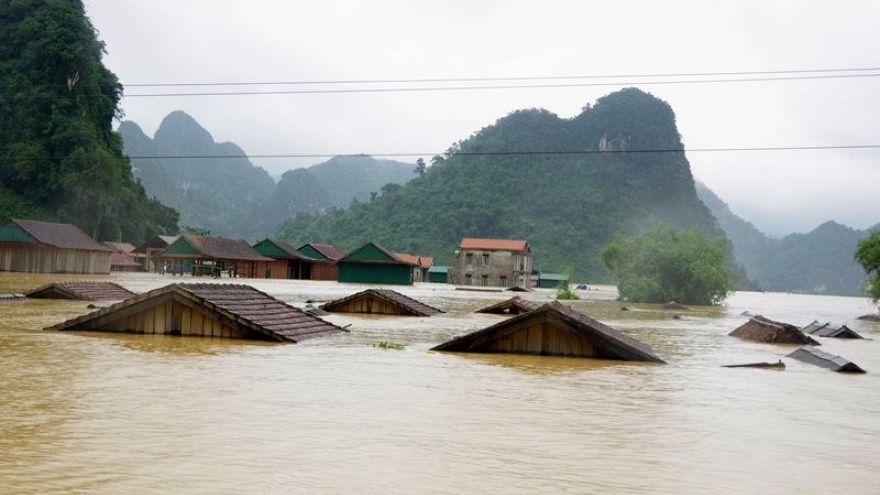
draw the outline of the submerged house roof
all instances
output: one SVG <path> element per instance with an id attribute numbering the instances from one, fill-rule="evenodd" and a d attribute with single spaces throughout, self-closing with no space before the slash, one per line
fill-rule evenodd
<path id="1" fill-rule="evenodd" d="M 552 356 L 569 356 L 606 359 L 641 361 L 664 363 L 649 346 L 561 303 L 553 301 L 544 304 L 534 310 L 514 317 L 484 329 L 436 346 L 432 350 L 458 352 L 533 354 Z"/>
<path id="2" fill-rule="evenodd" d="M 130 299 L 137 294 L 128 290 L 113 282 L 99 281 L 62 281 L 48 284 L 38 287 L 26 293 L 25 297 L 39 299 L 57 299 L 99 301 L 118 301 Z"/>
<path id="3" fill-rule="evenodd" d="M 131 243 L 113 242 L 105 241 L 102 244 L 113 249 L 111 256 L 111 268 L 123 269 L 130 268 L 141 268 L 142 264 L 135 259 L 132 254 L 135 248 Z"/>
<path id="4" fill-rule="evenodd" d="M 386 314 L 406 316 L 428 316 L 443 313 L 443 311 L 423 303 L 390 289 L 369 289 L 350 296 L 323 304 L 320 309 L 331 312 Z"/>
<path id="5" fill-rule="evenodd" d="M 789 354 L 787 356 L 798 360 L 840 372 L 845 372 L 864 373 L 865 371 L 855 364 L 839 356 L 830 354 L 809 346 L 804 346 Z"/>
<path id="6" fill-rule="evenodd" d="M 176 241 L 179 236 L 155 235 L 142 244 L 138 246 L 134 249 L 134 252 L 143 254 L 150 250 L 165 249 L 175 241 Z"/>
<path id="7" fill-rule="evenodd" d="M 506 314 L 515 315 L 534 310 L 541 306 L 541 303 L 524 299 L 518 296 L 515 296 L 507 300 L 474 311 L 478 313 L 499 314 Z"/>
<path id="8" fill-rule="evenodd" d="M 819 343 L 804 333 L 798 328 L 793 325 L 768 319 L 760 315 L 757 315 L 750 318 L 750 320 L 732 331 L 728 335 L 748 340 L 765 343 L 784 344 L 797 344 L 820 345 Z"/>
<path id="9" fill-rule="evenodd" d="M 528 242 L 524 240 L 496 239 L 472 238 L 463 238 L 460 245 L 460 249 L 491 250 L 502 251 L 529 252 L 530 250 Z"/>
<path id="10" fill-rule="evenodd" d="M 815 321 L 801 329 L 806 334 L 815 335 L 823 337 L 838 338 L 845 338 L 860 339 L 864 338 L 856 332 L 852 330 L 845 325 L 836 326 L 829 323 L 822 323 Z"/>
<path id="11" fill-rule="evenodd" d="M 193 259 L 203 258 L 221 260 L 258 261 L 272 261 L 272 259 L 261 255 L 242 239 L 189 235 L 182 235 L 158 255 L 162 258 Z"/>
<path id="12" fill-rule="evenodd" d="M 434 262 L 433 257 L 421 256 L 414 255 L 403 253 L 396 253 L 391 253 L 398 259 L 419 267 L 422 268 L 428 268 L 432 267 Z"/>
<path id="13" fill-rule="evenodd" d="M 86 234 L 79 228 L 71 224 L 66 224 L 18 219 L 12 219 L 10 223 L 0 229 L 0 242 L 12 242 L 28 244 L 38 247 L 51 247 L 67 249 L 110 252 L 112 249 L 99 243 Z"/>
<path id="14" fill-rule="evenodd" d="M 190 335 L 197 336 L 298 342 L 305 339 L 335 334 L 345 330 L 276 299 L 250 286 L 238 284 L 200 283 L 181 283 L 166 286 L 143 294 L 100 310 L 45 329 L 62 331 L 75 330 Z"/>

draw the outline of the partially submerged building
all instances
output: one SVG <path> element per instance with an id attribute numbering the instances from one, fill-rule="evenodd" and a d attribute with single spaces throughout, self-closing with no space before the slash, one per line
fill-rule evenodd
<path id="1" fill-rule="evenodd" d="M 369 242 L 356 249 L 338 261 L 339 271 L 338 281 L 350 283 L 364 283 L 386 285 L 413 285 L 413 270 L 418 267 L 410 262 L 399 258 L 393 253 L 373 242 Z"/>
<path id="2" fill-rule="evenodd" d="M 188 235 L 182 235 L 155 257 L 163 267 L 163 271 L 175 274 L 189 274 L 195 276 L 219 276 L 258 278 L 264 277 L 268 266 L 275 260 L 261 255 L 242 239 Z"/>
<path id="3" fill-rule="evenodd" d="M 862 339 L 862 336 L 845 325 L 833 325 L 828 322 L 822 323 L 815 321 L 801 329 L 806 334 L 832 338 L 857 339 Z"/>
<path id="4" fill-rule="evenodd" d="M 500 287 L 504 288 L 514 286 L 531 287 L 532 257 L 531 248 L 528 242 L 524 240 L 470 238 L 463 238 L 460 245 L 459 249 L 455 251 L 455 257 L 450 272 L 450 282 L 459 285 L 471 286 Z"/>
<path id="5" fill-rule="evenodd" d="M 110 274 L 111 260 L 112 249 L 97 242 L 74 225 L 30 220 L 15 219 L 0 228 L 0 271 L 42 273 Z"/>
<path id="6" fill-rule="evenodd" d="M 413 265 L 412 272 L 413 272 L 412 276 L 413 282 L 425 282 L 429 281 L 429 271 L 434 263 L 433 257 L 408 254 L 404 253 L 393 253 L 396 258 L 409 263 Z"/>
<path id="7" fill-rule="evenodd" d="M 345 330 L 276 299 L 248 285 L 213 283 L 181 283 L 166 286 L 46 329 L 60 331 L 88 331 L 175 335 L 241 339 L 264 340 L 295 343 L 305 339 L 336 334 Z"/>
<path id="8" fill-rule="evenodd" d="M 541 305 L 536 309 L 519 315 L 479 331 L 454 339 L 431 349 L 439 351 L 481 353 L 506 353 L 551 356 L 562 356 L 664 363 L 649 346 L 577 311 L 556 301 Z"/>
<path id="9" fill-rule="evenodd" d="M 839 356 L 830 354 L 809 346 L 804 346 L 787 355 L 788 357 L 829 369 L 839 372 L 864 373 L 866 372 L 855 364 Z"/>
<path id="10" fill-rule="evenodd" d="M 168 248 L 179 236 L 156 235 L 136 247 L 131 253 L 142 262 L 144 271 L 151 272 L 161 272 L 165 268 L 156 258 L 158 254 Z"/>
<path id="11" fill-rule="evenodd" d="M 421 302 L 395 291 L 388 289 L 369 289 L 350 296 L 327 303 L 321 306 L 323 310 L 331 312 L 380 314 L 406 316 L 428 316 L 443 313 L 443 311 Z"/>
<path id="12" fill-rule="evenodd" d="M 143 260 L 138 260 L 134 252 L 135 246 L 129 243 L 121 242 L 115 242 L 105 241 L 102 244 L 112 249 L 111 258 L 111 271 L 139 272 L 144 270 L 144 265 Z"/>
<path id="13" fill-rule="evenodd" d="M 287 279 L 300 279 L 307 280 L 312 279 L 312 267 L 318 260 L 307 256 L 280 239 L 267 238 L 252 246 L 259 254 L 274 260 L 268 264 L 265 274 L 266 278 Z"/>
<path id="14" fill-rule="evenodd" d="M 820 345 L 818 342 L 802 332 L 799 328 L 793 325 L 768 319 L 760 315 L 750 317 L 749 321 L 733 330 L 729 335 L 747 340 L 764 343 L 783 344 L 816 345 Z"/>
<path id="15" fill-rule="evenodd" d="M 54 299 L 96 301 L 120 301 L 129 299 L 137 295 L 116 283 L 105 281 L 60 281 L 41 286 L 25 293 L 26 298 L 39 299 Z"/>
<path id="16" fill-rule="evenodd" d="M 337 281 L 338 277 L 338 264 L 339 260 L 345 257 L 345 253 L 330 244 L 308 243 L 296 249 L 302 254 L 314 260 L 311 269 L 311 280 Z"/>

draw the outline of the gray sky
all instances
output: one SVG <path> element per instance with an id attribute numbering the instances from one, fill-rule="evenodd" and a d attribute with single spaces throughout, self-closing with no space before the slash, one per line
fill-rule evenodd
<path id="1" fill-rule="evenodd" d="M 672 105 L 686 149 L 880 145 L 880 77 L 864 77 L 880 71 L 862 72 L 861 77 L 676 84 L 646 83 L 699 79 L 692 77 L 643 78 L 618 75 L 711 73 L 880 68 L 880 4 L 874 0 L 824 1 L 694 1 L 460 0 L 252 0 L 85 0 L 87 12 L 107 47 L 105 62 L 126 87 L 125 114 L 152 136 L 164 116 L 177 109 L 189 113 L 220 141 L 233 141 L 251 155 L 288 154 L 414 153 L 402 161 L 429 158 L 516 109 L 545 108 L 566 119 L 579 113 L 584 105 L 628 85 L 642 88 Z M 830 219 L 861 229 L 880 223 L 880 149 L 835 149 L 831 150 L 688 152 L 693 173 L 728 203 L 732 210 L 771 235 L 807 231 Z M 437 86 L 429 83 L 211 87 L 143 87 L 139 84 L 247 82 L 283 82 L 597 76 L 617 76 L 604 79 L 569 79 L 451 83 L 446 86 L 584 84 L 592 85 L 546 88 L 215 96 L 133 96 L 148 93 L 274 91 Z M 325 161 L 324 157 L 252 160 L 275 175 L 287 169 Z"/>

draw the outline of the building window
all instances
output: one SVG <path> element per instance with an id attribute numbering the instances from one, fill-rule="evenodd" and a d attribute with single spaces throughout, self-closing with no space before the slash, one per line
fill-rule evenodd
<path id="1" fill-rule="evenodd" d="M 472 265 L 473 263 L 473 253 L 466 253 L 466 259 L 465 261 L 466 265 Z"/>
<path id="2" fill-rule="evenodd" d="M 482 257 L 481 262 L 483 267 L 488 267 L 489 265 L 489 254 L 482 254 Z"/>
<path id="3" fill-rule="evenodd" d="M 465 277 L 465 285 L 472 285 L 472 275 L 470 274 L 466 274 Z"/>
<path id="4" fill-rule="evenodd" d="M 507 276 L 502 275 L 501 277 L 500 275 L 500 283 L 502 287 L 508 287 L 508 283 Z"/>
<path id="5" fill-rule="evenodd" d="M 487 275 L 482 275 L 481 280 L 481 285 L 485 287 L 486 286 L 488 286 L 489 276 Z"/>

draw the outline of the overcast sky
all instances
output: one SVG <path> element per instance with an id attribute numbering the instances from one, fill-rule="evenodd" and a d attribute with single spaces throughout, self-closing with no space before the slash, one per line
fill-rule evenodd
<path id="1" fill-rule="evenodd" d="M 680 81 L 739 79 L 731 76 L 644 78 L 633 75 L 802 71 L 880 68 L 880 3 L 875 0 L 825 1 L 717 1 L 437 0 L 249 0 L 85 0 L 86 11 L 107 47 L 105 62 L 127 88 L 122 110 L 151 137 L 167 113 L 181 109 L 195 118 L 219 141 L 233 141 L 251 155 L 415 154 L 394 159 L 409 161 L 431 157 L 516 109 L 545 108 L 566 119 L 579 113 L 584 105 L 625 86 L 636 86 L 668 102 L 674 110 L 695 178 L 707 184 L 737 213 L 771 235 L 808 231 L 830 219 L 861 229 L 880 223 L 880 148 L 785 151 L 696 151 L 717 148 L 828 147 L 880 144 L 880 71 L 753 75 L 749 79 L 791 78 L 742 82 L 685 82 Z M 367 84 L 240 86 L 150 87 L 145 84 L 411 80 L 497 78 L 486 82 Z M 275 176 L 288 169 L 326 161 L 327 157 L 252 159 Z M 134 96 L 152 93 L 254 92 L 301 91 L 293 94 L 216 96 Z M 506 89 L 411 90 L 435 86 L 548 86 Z M 305 90 L 375 89 L 393 87 L 408 91 L 301 93 Z M 558 79 L 576 76 L 615 76 L 602 79 Z M 557 79 L 536 80 L 502 80 L 520 77 Z"/>

